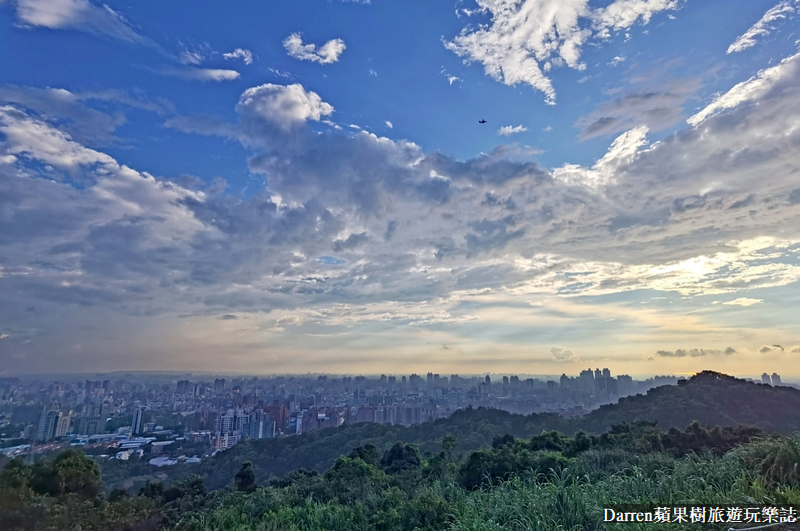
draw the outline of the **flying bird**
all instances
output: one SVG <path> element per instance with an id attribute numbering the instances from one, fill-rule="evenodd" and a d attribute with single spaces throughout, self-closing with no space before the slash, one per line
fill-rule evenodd
<path id="1" fill-rule="evenodd" d="M 486 122 L 486 120 L 484 119 L 481 120 L 480 119 L 478 123 L 483 124 L 487 123 Z"/>

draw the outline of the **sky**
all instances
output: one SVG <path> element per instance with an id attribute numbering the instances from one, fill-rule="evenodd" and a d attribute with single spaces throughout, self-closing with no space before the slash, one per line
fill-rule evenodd
<path id="1" fill-rule="evenodd" d="M 609 367 L 615 375 L 690 374 L 705 368 L 747 377 L 775 371 L 787 377 L 800 375 L 800 0 L 291 0 L 185 3 L 72 0 L 0 0 L 0 374 L 137 370 L 355 374 L 474 373 L 576 374 L 584 368 Z"/>

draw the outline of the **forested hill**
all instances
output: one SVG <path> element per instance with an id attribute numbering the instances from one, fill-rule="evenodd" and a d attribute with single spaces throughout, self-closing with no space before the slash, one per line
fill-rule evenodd
<path id="1" fill-rule="evenodd" d="M 566 433 L 573 433 L 573 421 L 553 414 L 520 415 L 498 410 L 470 408 L 458 411 L 449 417 L 407 427 L 364 423 L 314 431 L 297 436 L 245 441 L 205 461 L 200 465 L 181 466 L 167 472 L 176 479 L 190 473 L 200 473 L 208 488 L 215 489 L 227 485 L 242 462 L 252 460 L 258 481 L 264 482 L 271 476 L 281 476 L 293 470 L 302 468 L 322 471 L 328 469 L 340 455 L 346 455 L 355 447 L 371 444 L 383 452 L 399 441 L 416 444 L 423 455 L 427 452 L 435 453 L 441 450 L 443 438 L 449 434 L 457 438 L 456 452 L 463 452 L 491 446 L 494 437 L 507 434 L 527 439 L 546 430 L 556 430 Z"/>
<path id="2" fill-rule="evenodd" d="M 382 453 L 398 441 L 416 444 L 422 453 L 439 451 L 445 436 L 452 433 L 457 439 L 456 451 L 465 452 L 491 446 L 494 438 L 508 434 L 527 439 L 546 430 L 555 430 L 567 434 L 582 430 L 595 434 L 607 431 L 614 425 L 644 420 L 657 422 L 662 431 L 674 427 L 682 429 L 696 419 L 706 425 L 755 425 L 766 431 L 787 433 L 800 430 L 800 391 L 787 387 L 774 387 L 752 383 L 706 370 L 678 386 L 664 386 L 650 390 L 647 394 L 624 398 L 616 404 L 604 406 L 584 417 L 569 419 L 550 414 L 517 415 L 498 410 L 476 409 L 461 410 L 447 418 L 408 427 L 365 423 L 315 431 L 298 436 L 243 442 L 198 465 L 176 467 L 167 473 L 175 479 L 197 472 L 204 478 L 207 487 L 214 489 L 227 485 L 242 462 L 252 460 L 258 481 L 263 482 L 271 476 L 282 476 L 290 471 L 302 468 L 322 471 L 328 469 L 340 455 L 346 455 L 355 447 L 372 444 Z"/>
<path id="3" fill-rule="evenodd" d="M 703 371 L 676 386 L 663 386 L 652 389 L 645 395 L 638 395 L 622 398 L 615 404 L 603 406 L 578 420 L 576 427 L 592 433 L 604 432 L 616 424 L 629 423 L 640 420 L 656 421 L 662 429 L 685 426 L 695 420 L 707 425 L 747 425 L 756 426 L 768 432 L 789 433 L 800 430 L 800 390 L 783 386 L 773 387 L 769 385 L 754 383 L 711 371 Z"/>

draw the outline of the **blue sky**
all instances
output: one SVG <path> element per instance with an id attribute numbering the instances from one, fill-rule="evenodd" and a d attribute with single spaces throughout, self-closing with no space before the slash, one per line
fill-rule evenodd
<path id="1" fill-rule="evenodd" d="M 186 6 L 151 2 L 97 4 L 87 0 L 0 0 L 0 233 L 0 364 L 6 372 L 163 369 L 256 372 L 408 373 L 414 371 L 573 374 L 591 365 L 633 374 L 688 373 L 709 368 L 748 376 L 799 366 L 800 192 L 800 66 L 797 0 L 466 0 L 280 1 Z"/>

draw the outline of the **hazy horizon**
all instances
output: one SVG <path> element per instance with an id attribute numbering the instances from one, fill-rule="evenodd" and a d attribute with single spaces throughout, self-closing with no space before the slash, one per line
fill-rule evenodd
<path id="1" fill-rule="evenodd" d="M 609 367 L 617 374 L 689 374 L 708 369 L 741 376 L 777 372 L 787 380 L 800 378 L 800 97 L 800 43 L 795 32 L 800 0 L 469 0 L 453 2 L 325 0 L 186 6 L 77 0 L 0 0 L 0 135 L 0 374 L 200 370 L 209 373 L 472 374 L 575 374 L 588 367 Z"/>

